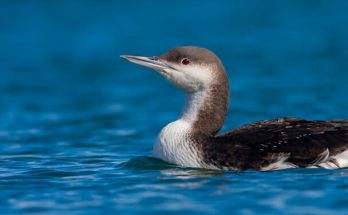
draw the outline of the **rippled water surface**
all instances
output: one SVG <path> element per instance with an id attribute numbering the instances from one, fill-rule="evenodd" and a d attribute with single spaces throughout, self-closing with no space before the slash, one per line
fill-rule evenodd
<path id="1" fill-rule="evenodd" d="M 157 1 L 1 1 L 0 8 L 0 201 L 1 214 L 33 213 L 54 214 L 65 212 L 69 214 L 153 214 L 157 213 L 214 214 L 348 214 L 348 170 L 297 169 L 269 172 L 246 171 L 225 173 L 205 170 L 182 168 L 151 158 L 152 146 L 159 130 L 167 123 L 178 118 L 185 95 L 152 71 L 119 60 L 119 54 L 133 54 L 156 55 L 178 45 L 198 45 L 212 49 L 221 57 L 229 74 L 231 86 L 231 108 L 223 131 L 257 120 L 286 116 L 313 119 L 348 119 L 348 27 L 348 1 L 247 1 L 173 1 L 169 2 Z"/>

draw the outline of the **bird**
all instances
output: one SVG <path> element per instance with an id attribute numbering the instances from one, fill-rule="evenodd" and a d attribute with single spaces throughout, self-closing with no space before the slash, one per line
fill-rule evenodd
<path id="1" fill-rule="evenodd" d="M 153 148 L 153 157 L 182 167 L 224 170 L 252 170 L 267 171 L 294 168 L 317 168 L 334 169 L 348 167 L 348 120 L 307 120 L 300 118 L 292 118 L 286 117 L 268 120 L 262 120 L 251 123 L 221 134 L 218 134 L 224 123 L 229 107 L 229 81 L 223 64 L 217 55 L 208 49 L 194 46 L 183 46 L 174 48 L 159 56 L 120 55 L 121 57 L 131 62 L 154 70 L 170 82 L 185 92 L 187 96 L 185 105 L 179 119 L 166 125 L 159 133 Z"/>

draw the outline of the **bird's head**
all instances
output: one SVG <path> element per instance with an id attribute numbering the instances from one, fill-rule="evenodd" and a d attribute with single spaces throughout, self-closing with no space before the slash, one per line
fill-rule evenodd
<path id="1" fill-rule="evenodd" d="M 208 49 L 190 46 L 186 46 L 184 47 L 177 47 L 160 56 L 154 56 L 150 57 L 129 55 L 120 56 L 131 62 L 153 69 L 159 73 L 172 83 L 174 84 L 188 93 L 193 93 L 209 87 L 216 80 L 221 76 L 225 77 L 224 67 L 218 57 L 212 52 L 208 50 Z"/>

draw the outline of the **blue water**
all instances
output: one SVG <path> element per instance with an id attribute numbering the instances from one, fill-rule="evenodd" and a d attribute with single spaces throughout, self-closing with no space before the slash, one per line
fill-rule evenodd
<path id="1" fill-rule="evenodd" d="M 199 45 L 213 50 L 221 57 L 229 74 L 231 85 L 231 107 L 224 131 L 260 119 L 269 119 L 285 116 L 312 119 L 348 119 L 348 113 L 348 12 L 348 1 L 165 1 L 0 1 L 0 214 L 62 214 L 154 214 L 158 213 L 179 214 L 348 214 L 348 170 L 297 169 L 269 172 L 246 171 L 225 173 L 203 170 L 182 168 L 150 158 L 152 146 L 159 130 L 167 123 L 178 118 L 185 95 L 164 80 L 156 73 L 120 60 L 119 54 L 156 55 L 178 45 Z"/>

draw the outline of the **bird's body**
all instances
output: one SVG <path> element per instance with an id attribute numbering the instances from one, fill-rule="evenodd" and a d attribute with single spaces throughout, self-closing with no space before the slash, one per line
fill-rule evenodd
<path id="1" fill-rule="evenodd" d="M 188 93 L 188 99 L 180 118 L 164 127 L 158 136 L 153 152 L 156 158 L 185 167 L 192 167 L 214 169 L 239 170 L 251 169 L 260 170 L 270 170 L 301 167 L 312 168 L 326 168 L 330 169 L 348 167 L 348 120 L 332 121 L 317 121 L 289 118 L 284 118 L 260 121 L 246 125 L 221 135 L 217 135 L 223 125 L 227 113 L 229 102 L 229 83 L 223 65 L 217 56 L 208 50 L 195 47 L 178 47 L 159 57 L 124 56 L 127 60 L 156 70 L 167 79 Z"/>
<path id="2" fill-rule="evenodd" d="M 223 167 L 231 169 L 251 169 L 268 170 L 301 167 L 308 167 L 313 168 L 320 167 L 333 169 L 334 168 L 342 168 L 348 166 L 348 121 L 310 121 L 301 119 L 287 118 L 261 121 L 244 126 L 222 135 L 212 138 L 214 147 L 208 147 L 212 144 L 207 144 L 209 154 L 205 156 L 207 160 L 214 161 L 219 168 Z"/>
<path id="3" fill-rule="evenodd" d="M 331 169 L 348 167 L 348 121 L 313 121 L 291 118 L 279 118 L 281 119 L 259 121 L 251 124 L 246 125 L 221 135 L 215 136 L 201 134 L 193 132 L 190 124 L 183 120 L 178 120 L 167 125 L 160 133 L 154 148 L 154 156 L 170 163 L 174 163 L 181 166 L 214 169 L 237 170 L 253 169 L 260 170 L 270 170 L 305 167 L 306 168 L 324 168 Z"/>

